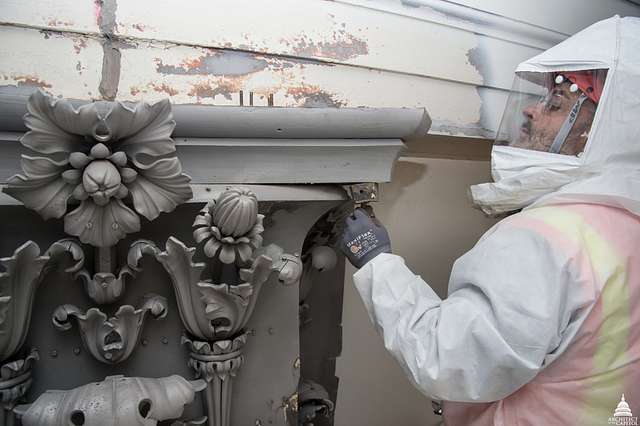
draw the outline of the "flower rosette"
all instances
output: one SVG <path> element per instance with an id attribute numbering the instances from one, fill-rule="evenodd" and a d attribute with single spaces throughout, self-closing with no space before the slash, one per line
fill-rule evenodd
<path id="1" fill-rule="evenodd" d="M 140 215 L 153 221 L 160 213 L 172 211 L 175 207 L 191 198 L 190 178 L 183 173 L 171 135 L 176 122 L 172 119 L 170 103 L 165 100 L 152 105 L 140 103 L 130 106 L 117 102 L 107 102 L 105 108 L 99 108 L 96 103 L 85 104 L 76 109 L 67 100 L 55 100 L 38 90 L 30 97 L 24 124 L 30 129 L 20 140 L 22 145 L 42 156 L 22 156 L 23 173 L 11 177 L 3 191 L 21 201 L 25 206 L 38 212 L 44 219 L 64 217 L 65 233 L 79 237 L 82 242 L 98 247 L 111 247 L 127 235 L 140 229 Z M 68 202 L 73 198 L 80 205 L 67 214 Z"/>
<path id="2" fill-rule="evenodd" d="M 193 224 L 193 237 L 198 244 L 204 243 L 203 253 L 210 258 L 217 257 L 223 264 L 231 264 L 235 263 L 240 266 L 246 265 L 251 261 L 254 250 L 262 246 L 264 228 L 263 223 L 264 215 L 258 213 L 258 203 L 256 195 L 251 191 L 245 188 L 230 188 L 222 193 L 214 200 L 208 203 L 200 212 Z"/>

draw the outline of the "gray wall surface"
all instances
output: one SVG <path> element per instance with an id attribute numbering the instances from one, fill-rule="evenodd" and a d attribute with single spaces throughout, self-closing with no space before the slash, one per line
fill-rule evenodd
<path id="1" fill-rule="evenodd" d="M 489 162 L 414 158 L 403 158 L 397 163 L 392 183 L 381 186 L 382 201 L 375 205 L 376 214 L 389 230 L 394 252 L 404 257 L 408 266 L 428 282 L 441 297 L 446 296 L 449 274 L 454 261 L 473 246 L 477 240 L 495 221 L 487 218 L 479 211 L 472 208 L 466 196 L 468 185 L 491 181 Z M 335 419 L 335 426 L 427 426 L 440 424 L 441 418 L 432 414 L 431 402 L 411 385 L 399 366 L 385 348 L 369 319 L 351 278 L 355 270 L 348 264 L 345 281 L 343 316 L 343 352 L 337 363 L 337 375 L 340 381 Z"/>

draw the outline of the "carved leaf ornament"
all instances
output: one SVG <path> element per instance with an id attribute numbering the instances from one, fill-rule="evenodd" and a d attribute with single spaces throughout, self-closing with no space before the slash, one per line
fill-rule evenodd
<path id="1" fill-rule="evenodd" d="M 235 263 L 240 266 L 246 265 L 250 262 L 254 250 L 261 246 L 263 239 L 261 234 L 264 230 L 263 223 L 264 215 L 258 214 L 258 203 L 256 195 L 250 190 L 243 188 L 230 188 L 205 206 L 196 218 L 193 225 L 193 237 L 198 244 L 204 243 L 203 251 L 207 257 L 212 258 L 217 257 L 223 264 L 231 264 Z"/>
<path id="2" fill-rule="evenodd" d="M 120 306 L 114 317 L 110 318 L 99 309 L 93 307 L 84 313 L 77 307 L 73 305 L 63 305 L 58 307 L 53 314 L 52 320 L 54 325 L 57 329 L 65 331 L 71 328 L 71 321 L 74 317 L 78 324 L 83 342 L 88 351 L 98 360 L 104 363 L 113 364 L 124 361 L 131 355 L 137 344 L 148 313 L 156 319 L 163 319 L 167 314 L 168 306 L 165 298 L 157 295 L 148 295 L 141 309 L 136 309 L 130 305 Z"/>
<path id="3" fill-rule="evenodd" d="M 190 178 L 183 173 L 171 135 L 175 124 L 172 118 L 170 103 L 166 100 L 151 105 L 140 102 L 130 107 L 119 102 L 106 102 L 107 112 L 101 115 L 97 103 L 86 104 L 76 109 L 68 100 L 56 100 L 38 90 L 30 97 L 24 124 L 30 129 L 21 139 L 22 145 L 41 155 L 37 156 L 22 155 L 22 173 L 10 178 L 4 192 L 21 201 L 25 206 L 38 212 L 44 219 L 64 217 L 65 233 L 79 237 L 82 242 L 98 247 L 112 246 L 127 235 L 140 229 L 139 214 L 153 221 L 161 212 L 170 212 L 178 205 L 191 198 Z M 67 214 L 67 203 L 73 198 L 80 205 Z M 125 203 L 132 199 L 133 210 Z"/>
<path id="4" fill-rule="evenodd" d="M 50 257 L 40 255 L 40 248 L 34 242 L 30 241 L 17 248 L 12 257 L 0 258 L 0 264 L 4 270 L 0 275 L 0 361 L 4 361 L 18 351 L 25 341 L 30 322 L 33 299 L 40 280 L 40 274 Z"/>

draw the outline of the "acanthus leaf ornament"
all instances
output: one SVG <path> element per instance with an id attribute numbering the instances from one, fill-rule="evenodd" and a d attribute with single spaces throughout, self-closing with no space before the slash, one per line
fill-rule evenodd
<path id="1" fill-rule="evenodd" d="M 154 426 L 163 421 L 177 419 L 183 414 L 184 406 L 193 402 L 196 393 L 204 389 L 206 383 L 202 380 L 188 381 L 180 376 L 175 375 L 161 378 L 143 378 L 116 376 L 107 377 L 103 382 L 91 383 L 66 391 L 46 391 L 32 404 L 17 406 L 14 410 L 21 418 L 22 426 L 54 426 L 63 425 L 110 426 L 128 425 Z M 203 424 L 202 419 L 191 422 L 179 422 L 173 424 Z"/>
<path id="2" fill-rule="evenodd" d="M 130 107 L 118 102 L 106 102 L 108 113 L 100 114 L 95 103 L 87 104 L 76 109 L 66 100 L 55 100 L 38 90 L 29 99 L 25 125 L 30 129 L 21 139 L 22 146 L 45 156 L 35 157 L 24 155 L 22 161 L 23 173 L 10 178 L 4 192 L 23 202 L 24 206 L 36 210 L 44 219 L 64 217 L 66 233 L 79 237 L 82 242 L 98 247 L 111 247 L 127 235 L 140 229 L 139 214 L 153 221 L 161 212 L 170 212 L 178 205 L 191 198 L 190 178 L 183 173 L 179 160 L 175 155 L 175 145 L 171 137 L 174 126 L 169 102 L 165 100 L 152 105 L 140 103 Z M 72 197 L 81 204 L 67 214 L 67 203 Z M 130 197 L 133 202 L 133 209 L 124 204 Z"/>
<path id="3" fill-rule="evenodd" d="M 131 355 L 137 344 L 148 313 L 156 319 L 164 318 L 167 313 L 167 302 L 165 298 L 157 295 L 148 295 L 141 309 L 136 309 L 130 305 L 120 306 L 114 317 L 110 318 L 97 308 L 91 308 L 85 313 L 75 306 L 71 305 L 62 305 L 55 310 L 52 316 L 53 325 L 59 330 L 66 331 L 70 329 L 72 318 L 77 321 L 83 342 L 88 351 L 98 360 L 104 363 L 113 364 L 124 361 Z"/>
<path id="4" fill-rule="evenodd" d="M 35 292 L 40 282 L 41 273 L 49 259 L 47 255 L 41 256 L 39 246 L 33 242 L 29 241 L 16 249 L 12 257 L 0 258 L 0 264 L 5 269 L 0 274 L 0 362 L 6 360 L 13 355 L 21 348 L 26 338 L 31 318 L 31 311 Z"/>
<path id="5" fill-rule="evenodd" d="M 51 267 L 54 260 L 58 259 L 65 253 L 69 254 L 74 262 L 74 263 L 64 271 L 73 274 L 73 279 L 80 279 L 84 286 L 86 294 L 95 302 L 100 305 L 112 303 L 118 300 L 124 292 L 127 279 L 134 276 L 134 272 L 126 265 L 120 268 L 117 274 L 109 271 L 100 271 L 92 274 L 85 267 L 85 256 L 83 248 L 79 242 L 71 238 L 66 238 L 53 243 L 46 253 L 52 260 L 46 268 Z M 100 248 L 94 256 L 100 256 Z"/>
<path id="6" fill-rule="evenodd" d="M 207 383 L 206 401 L 209 426 L 230 426 L 230 420 L 233 378 L 244 362 L 243 350 L 248 336 L 246 326 L 254 310 L 261 288 L 273 275 L 277 275 L 279 282 L 285 285 L 291 285 L 299 282 L 302 271 L 302 264 L 299 256 L 285 253 L 283 249 L 273 244 L 262 247 L 263 215 L 258 214 L 257 198 L 251 191 L 239 188 L 230 188 L 220 194 L 203 208 L 195 219 L 193 236 L 197 243 L 202 243 L 205 256 L 212 259 L 210 266 L 203 262 L 193 262 L 197 247 L 189 247 L 175 237 L 170 237 L 167 241 L 163 252 L 150 240 L 139 240 L 131 244 L 127 259 L 128 267 L 134 273 L 140 270 L 140 263 L 143 255 L 151 255 L 162 265 L 170 277 L 181 319 L 186 331 L 183 341 L 190 351 L 190 365 L 198 377 L 204 378 Z"/>
<path id="7" fill-rule="evenodd" d="M 164 253 L 159 250 L 150 241 L 139 241 L 133 244 L 140 250 L 153 255 L 164 267 L 171 279 L 183 324 L 190 334 L 203 341 L 213 341 L 227 338 L 241 331 L 250 317 L 262 285 L 267 281 L 272 272 L 281 272 L 278 268 L 281 262 L 275 262 L 266 255 L 261 255 L 254 260 L 250 268 L 239 270 L 242 283 L 232 285 L 211 283 L 200 279 L 206 263 L 193 263 L 195 248 L 189 247 L 174 237 L 169 237 Z M 272 246 L 273 252 L 282 253 L 276 246 Z M 136 255 L 131 258 L 140 260 Z M 135 262 L 132 266 L 137 267 Z"/>

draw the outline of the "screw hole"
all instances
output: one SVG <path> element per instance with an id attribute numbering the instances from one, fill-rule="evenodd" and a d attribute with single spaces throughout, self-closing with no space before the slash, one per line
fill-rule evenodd
<path id="1" fill-rule="evenodd" d="M 143 418 L 147 418 L 150 412 L 151 408 L 151 401 L 147 399 L 145 399 L 139 402 L 138 409 L 140 414 Z"/>
<path id="2" fill-rule="evenodd" d="M 72 424 L 77 426 L 84 425 L 85 423 L 85 417 L 83 412 L 79 410 L 75 410 L 77 411 L 72 412 L 71 417 L 70 419 Z"/>

